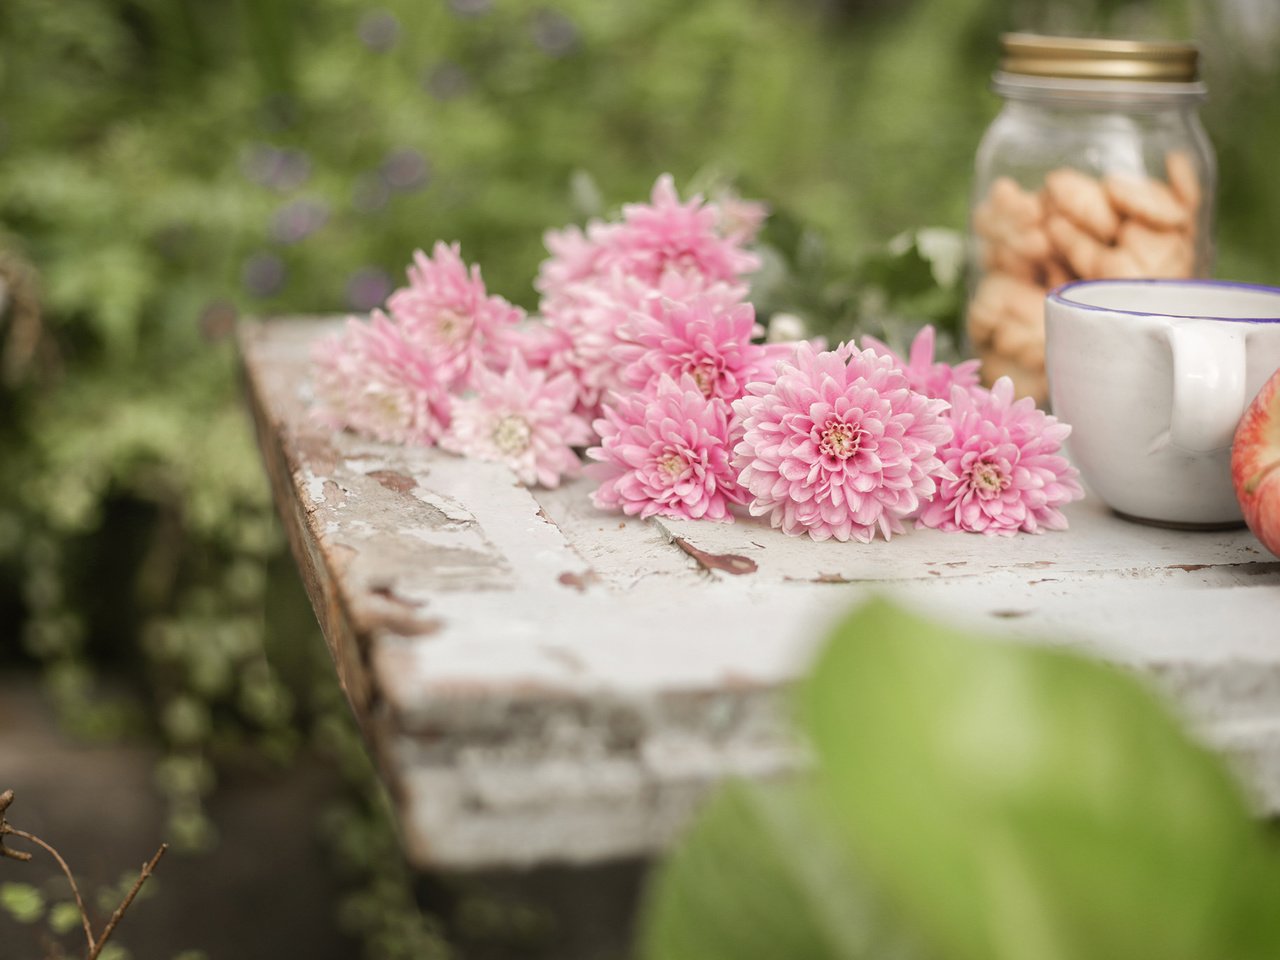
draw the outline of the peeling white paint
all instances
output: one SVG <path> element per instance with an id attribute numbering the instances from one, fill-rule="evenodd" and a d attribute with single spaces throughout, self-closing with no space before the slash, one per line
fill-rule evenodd
<path id="1" fill-rule="evenodd" d="M 345 460 L 344 466 L 352 472 L 366 475 L 385 468 L 386 462 L 384 457 L 350 457 Z"/>
<path id="2" fill-rule="evenodd" d="M 324 487 L 325 483 L 325 478 L 312 476 L 306 480 L 306 490 L 308 498 L 314 504 L 323 503 L 326 499 Z"/>
<path id="3" fill-rule="evenodd" d="M 422 487 L 416 487 L 412 494 L 423 502 L 437 509 L 448 519 L 456 523 L 465 524 L 474 522 L 474 515 L 455 500 Z"/>

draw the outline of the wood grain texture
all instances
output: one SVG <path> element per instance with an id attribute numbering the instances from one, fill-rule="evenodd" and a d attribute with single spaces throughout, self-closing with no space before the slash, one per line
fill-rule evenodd
<path id="1" fill-rule="evenodd" d="M 241 328 L 240 337 L 249 397 L 280 513 L 343 685 L 393 792 L 409 858 L 421 868 L 511 868 L 551 862 L 584 863 L 651 853 L 667 844 L 711 785 L 726 776 L 777 777 L 803 762 L 786 724 L 785 694 L 830 623 L 872 592 L 888 594 L 927 613 L 990 634 L 1039 637 L 1080 647 L 1133 669 L 1170 693 L 1203 737 L 1230 752 L 1264 810 L 1280 810 L 1280 569 L 1246 530 L 1196 535 L 1128 524 L 1089 499 L 1068 508 L 1069 532 L 1007 539 L 921 531 L 869 545 L 794 540 L 749 519 L 733 524 L 623 519 L 591 508 L 585 480 L 552 491 L 524 489 L 503 466 L 461 460 L 434 450 L 395 447 L 321 429 L 308 418 L 307 356 L 324 322 L 291 320 Z"/>

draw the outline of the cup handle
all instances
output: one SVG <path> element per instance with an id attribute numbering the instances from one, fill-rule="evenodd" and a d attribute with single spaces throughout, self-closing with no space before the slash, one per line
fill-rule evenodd
<path id="1" fill-rule="evenodd" d="M 1246 370 L 1244 333 L 1237 324 L 1208 320 L 1192 320 L 1172 325 L 1168 333 L 1173 355 L 1173 402 L 1169 440 L 1174 445 L 1188 451 L 1209 452 L 1229 447 L 1247 400 L 1245 382 Z"/>

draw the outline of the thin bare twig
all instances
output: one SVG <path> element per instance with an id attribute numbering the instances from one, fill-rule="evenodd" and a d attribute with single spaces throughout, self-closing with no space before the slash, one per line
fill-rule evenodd
<path id="1" fill-rule="evenodd" d="M 9 834 L 36 844 L 50 854 L 57 862 L 68 880 L 81 916 L 82 924 L 91 956 L 96 956 L 95 949 L 95 943 L 89 919 L 79 888 L 69 867 L 56 849 L 38 837 L 25 831 L 13 827 L 6 822 L 0 822 L 0 834 Z M 31 859 L 29 853 L 26 859 Z"/>
<path id="2" fill-rule="evenodd" d="M 143 866 L 139 876 L 128 893 L 117 908 L 108 922 L 96 944 L 92 946 L 87 960 L 97 960 L 102 949 L 129 907 L 147 880 L 153 873 L 156 866 L 167 850 L 167 844 L 162 844 L 153 857 Z"/>
<path id="3" fill-rule="evenodd" d="M 12 789 L 0 793 L 0 856 L 23 861 L 31 861 L 31 854 L 6 848 L 3 842 L 4 837 L 12 835 L 36 844 L 51 855 L 59 865 L 70 884 L 81 919 L 87 943 L 86 960 L 97 960 L 108 940 L 167 850 L 167 844 L 162 844 L 154 856 L 142 868 L 140 875 L 112 915 L 99 938 L 95 939 L 90 918 L 71 870 L 57 850 L 39 837 L 14 827 L 6 821 L 5 814 L 15 797 Z"/>
<path id="4" fill-rule="evenodd" d="M 22 851 L 18 851 L 7 848 L 4 843 L 4 837 L 7 832 L 8 825 L 5 819 L 5 813 L 14 800 L 14 791 L 10 789 L 0 793 L 0 857 L 8 858 L 28 863 L 32 858 L 32 854 Z"/>

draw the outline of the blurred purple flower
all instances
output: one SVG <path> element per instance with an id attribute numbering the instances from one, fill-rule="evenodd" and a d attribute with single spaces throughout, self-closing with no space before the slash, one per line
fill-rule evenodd
<path id="1" fill-rule="evenodd" d="M 425 90 L 440 101 L 447 101 L 467 93 L 470 88 L 470 80 L 464 69 L 456 63 L 446 60 L 425 73 L 422 83 Z"/>
<path id="2" fill-rule="evenodd" d="M 363 267 L 352 274 L 346 285 L 346 298 L 351 309 L 362 312 L 370 311 L 384 303 L 393 289 L 392 277 L 383 269 L 376 267 Z"/>
<path id="3" fill-rule="evenodd" d="M 393 152 L 386 158 L 381 167 L 382 180 L 392 189 L 406 191 L 416 189 L 424 185 L 430 177 L 429 165 L 422 153 L 412 148 L 402 148 Z"/>
<path id="4" fill-rule="evenodd" d="M 276 254 L 264 251 L 253 254 L 244 262 L 241 273 L 243 285 L 251 295 L 261 298 L 271 297 L 282 289 L 286 280 L 286 267 L 284 261 Z"/>
<path id="5" fill-rule="evenodd" d="M 487 14 L 493 8 L 493 0 L 449 0 L 449 6 L 456 15 L 462 17 L 478 17 Z"/>
<path id="6" fill-rule="evenodd" d="M 311 161 L 307 154 L 302 151 L 290 148 L 277 148 L 267 143 L 253 143 L 241 151 L 240 166 L 243 175 L 252 182 L 283 193 L 299 188 L 309 179 L 311 172 Z"/>
<path id="7" fill-rule="evenodd" d="M 328 204 L 320 200 L 304 198 L 292 201 L 277 210 L 272 220 L 271 237 L 279 243 L 288 244 L 297 243 L 323 227 L 328 220 L 330 211 Z"/>
<path id="8" fill-rule="evenodd" d="M 361 17 L 357 29 L 357 33 L 362 43 L 374 52 L 383 53 L 392 49 L 398 41 L 400 32 L 400 24 L 394 14 L 384 9 L 376 9 L 366 13 Z"/>
<path id="9" fill-rule="evenodd" d="M 352 206 L 357 212 L 367 214 L 376 212 L 384 208 L 389 200 L 391 189 L 383 177 L 375 173 L 365 173 L 357 177 L 352 187 Z"/>
<path id="10" fill-rule="evenodd" d="M 579 31 L 574 22 L 562 13 L 551 10 L 541 10 L 534 15 L 531 31 L 535 43 L 543 53 L 554 58 L 562 57 L 574 50 L 579 41 Z"/>

